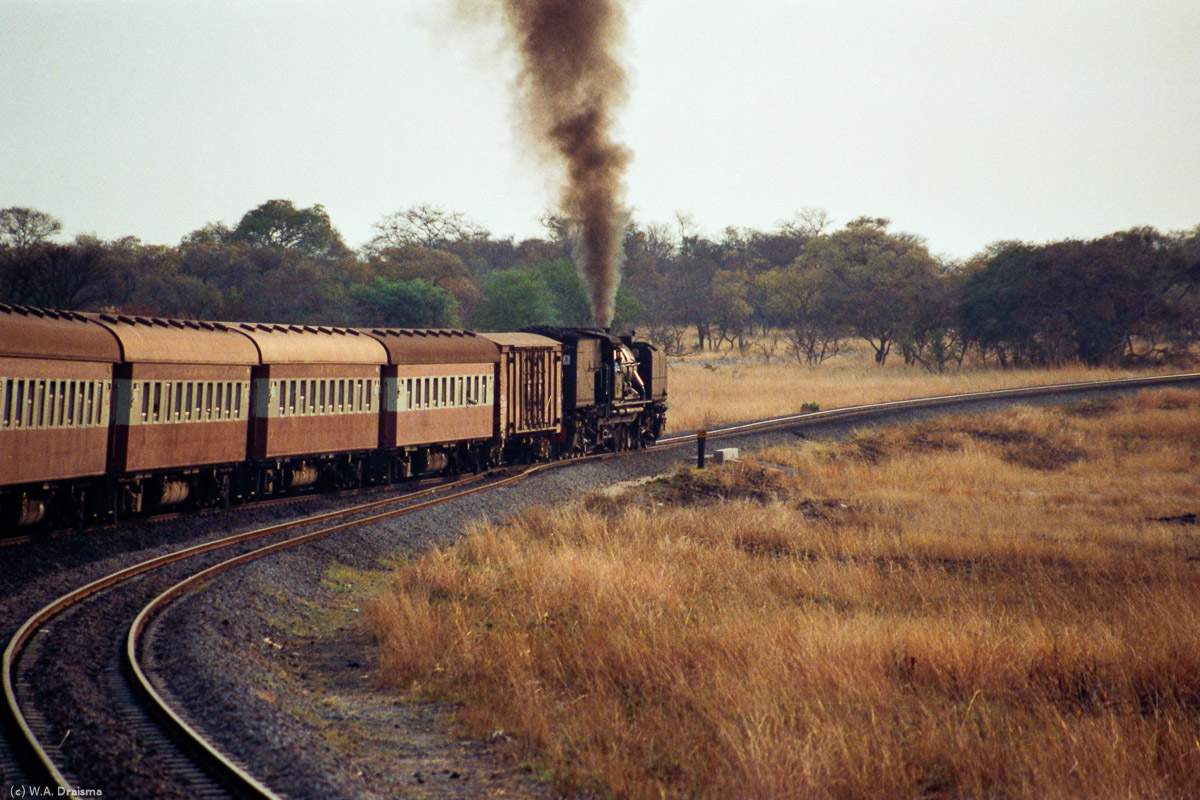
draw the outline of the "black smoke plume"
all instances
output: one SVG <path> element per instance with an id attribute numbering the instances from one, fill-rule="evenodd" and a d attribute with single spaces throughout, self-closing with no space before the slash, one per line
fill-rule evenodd
<path id="1" fill-rule="evenodd" d="M 625 18 L 619 0 L 466 0 L 462 4 L 474 12 L 500 12 L 506 34 L 520 57 L 518 93 L 527 130 L 540 146 L 539 150 L 563 168 L 564 177 L 559 210 L 571 221 L 576 237 L 576 258 L 589 295 L 595 324 L 606 327 L 611 323 L 623 259 L 622 236 L 628 214 L 623 202 L 625 171 L 632 154 L 612 137 L 614 115 L 626 98 L 626 75 L 616 53 L 624 34 Z"/>

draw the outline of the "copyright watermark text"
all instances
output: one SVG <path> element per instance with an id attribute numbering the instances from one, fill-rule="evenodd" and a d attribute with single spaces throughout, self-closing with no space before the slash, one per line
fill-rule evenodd
<path id="1" fill-rule="evenodd" d="M 20 800 L 26 800 L 30 798 L 103 798 L 103 790 L 97 789 L 90 789 L 28 785 L 14 785 L 9 787 L 8 796 Z"/>

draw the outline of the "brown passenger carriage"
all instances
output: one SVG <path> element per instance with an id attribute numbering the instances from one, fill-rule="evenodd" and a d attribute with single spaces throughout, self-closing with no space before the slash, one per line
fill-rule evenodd
<path id="1" fill-rule="evenodd" d="M 89 503 L 100 503 L 108 432 L 113 364 L 119 357 L 118 343 L 110 333 L 82 315 L 71 312 L 53 312 L 0 303 L 0 528 L 41 521 L 49 503 L 68 506 L 77 517 Z"/>
<path id="2" fill-rule="evenodd" d="M 382 371 L 383 392 L 379 443 L 392 479 L 453 466 L 479 468 L 497 460 L 491 446 L 495 423 L 493 409 L 499 348 L 487 339 L 469 331 L 429 329 L 372 329 L 368 333 L 381 342 L 389 358 Z"/>
<path id="3" fill-rule="evenodd" d="M 366 454 L 378 447 L 381 366 L 387 361 L 387 353 L 378 340 L 354 330 L 345 328 L 243 323 L 233 327 L 256 346 L 260 364 L 253 369 L 253 403 L 248 455 L 255 475 L 252 493 L 265 494 L 302 488 L 324 480 L 329 486 L 344 487 L 361 484 Z"/>
<path id="4" fill-rule="evenodd" d="M 248 429 L 251 369 L 259 359 L 252 344 L 225 324 L 106 314 L 88 315 L 117 339 L 121 351 L 114 373 L 113 410 L 107 467 L 117 482 L 116 510 L 119 515 L 173 505 L 202 496 L 211 502 L 228 501 L 234 466 L 245 460 Z"/>

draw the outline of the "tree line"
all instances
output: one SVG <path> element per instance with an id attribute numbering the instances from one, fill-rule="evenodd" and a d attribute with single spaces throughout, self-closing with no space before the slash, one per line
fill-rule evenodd
<path id="1" fill-rule="evenodd" d="M 997 243 L 965 262 L 937 258 L 918 235 L 894 231 L 885 218 L 861 217 L 836 228 L 822 210 L 806 210 L 771 230 L 728 228 L 717 238 L 702 236 L 684 214 L 668 224 L 630 223 L 625 232 L 623 275 L 614 328 L 634 326 L 673 355 L 699 348 L 734 348 L 818 365 L 855 341 L 865 342 L 881 366 L 895 356 L 937 372 L 958 366 L 969 356 L 1003 366 L 1163 361 L 1186 358 L 1200 335 L 1200 227 L 1166 234 L 1146 226 L 1087 241 Z M 55 242 L 62 224 L 49 214 L 28 208 L 0 208 L 0 301 L 65 309 L 108 309 L 136 315 L 357 326 L 440 327 L 510 330 L 537 324 L 588 325 L 589 305 L 574 267 L 571 226 L 563 218 L 547 215 L 544 236 L 519 241 L 498 237 L 460 213 L 420 205 L 384 217 L 375 225 L 373 238 L 356 252 L 347 246 L 322 205 L 300 208 L 287 200 L 271 200 L 247 212 L 234 227 L 212 222 L 184 236 L 177 246 L 148 244 L 132 237 L 106 241 L 85 234 L 68 243 Z"/>

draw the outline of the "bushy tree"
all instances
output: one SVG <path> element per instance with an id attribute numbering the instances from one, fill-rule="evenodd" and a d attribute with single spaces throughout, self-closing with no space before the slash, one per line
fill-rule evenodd
<path id="1" fill-rule="evenodd" d="M 474 326 L 483 331 L 512 331 L 536 325 L 558 325 L 562 323 L 553 297 L 542 276 L 532 269 L 519 269 L 496 273 L 486 280 L 482 294 L 483 298 L 475 313 Z"/>
<path id="2" fill-rule="evenodd" d="M 298 208 L 289 200 L 275 199 L 266 202 L 246 213 L 228 236 L 228 240 L 257 246 L 293 250 L 312 256 L 340 256 L 348 250 L 340 235 L 333 226 L 329 216 L 322 205 L 318 204 L 308 208 Z"/>
<path id="3" fill-rule="evenodd" d="M 13 247 L 22 248 L 44 243 L 62 231 L 62 223 L 51 215 L 31 208 L 14 206 L 0 209 L 0 243 Z"/>
<path id="4" fill-rule="evenodd" d="M 382 277 L 393 282 L 402 281 L 423 280 L 451 295 L 455 300 L 458 308 L 470 316 L 480 299 L 480 291 L 462 260 L 451 252 L 416 245 L 387 247 L 369 252 L 366 258 L 367 275 Z"/>
<path id="5" fill-rule="evenodd" d="M 456 327 L 459 323 L 458 304 L 450 294 L 424 279 L 392 280 L 376 275 L 369 284 L 354 286 L 350 292 L 351 298 L 360 310 L 356 324 L 372 327 L 429 328 L 443 328 Z"/>
<path id="6" fill-rule="evenodd" d="M 810 271 L 822 290 L 824 301 L 846 329 L 868 342 L 874 350 L 876 363 L 883 366 L 897 340 L 926 312 L 926 305 L 931 302 L 940 267 L 921 239 L 911 234 L 888 232 L 889 219 L 863 217 L 848 223 L 844 229 L 812 238 L 805 246 L 796 264 Z"/>

